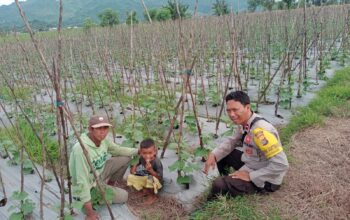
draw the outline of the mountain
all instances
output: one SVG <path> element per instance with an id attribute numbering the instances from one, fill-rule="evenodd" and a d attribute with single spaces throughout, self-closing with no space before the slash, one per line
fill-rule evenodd
<path id="1" fill-rule="evenodd" d="M 63 0 L 63 26 L 82 26 L 85 18 L 90 17 L 98 24 L 98 14 L 107 8 L 111 8 L 117 11 L 119 15 L 120 21 L 124 22 L 127 12 L 134 10 L 137 12 L 137 16 L 140 20 L 144 20 L 143 13 L 144 11 L 141 0 Z M 57 26 L 59 7 L 59 0 L 27 0 L 23 2 L 20 2 L 29 20 L 33 26 L 37 25 L 43 27 L 53 27 Z M 13 3 L 9 5 L 0 6 L 0 30 L 11 30 L 15 26 L 17 30 L 23 28 L 23 23 L 21 19 L 16 5 Z M 197 11 L 199 15 L 212 15 L 212 6 L 215 0 L 198 0 L 198 7 Z M 144 0 L 145 3 L 148 9 L 154 8 L 158 8 L 167 4 L 167 0 Z M 233 8 L 237 11 L 239 5 L 240 11 L 245 10 L 247 6 L 246 0 L 235 0 L 233 1 L 227 1 L 230 7 L 234 1 Z M 194 11 L 195 4 L 196 0 L 180 0 L 181 3 L 189 5 L 189 12 Z"/>

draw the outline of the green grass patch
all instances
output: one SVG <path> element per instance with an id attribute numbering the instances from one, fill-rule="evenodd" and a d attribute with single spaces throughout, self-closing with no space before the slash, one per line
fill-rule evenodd
<path id="1" fill-rule="evenodd" d="M 16 97 L 19 100 L 24 100 L 24 101 L 29 99 L 34 91 L 34 89 L 30 87 L 21 85 L 14 88 L 14 96 L 12 93 L 10 89 L 6 86 L 1 86 L 0 89 L 0 99 L 2 99 L 10 102 L 15 100 Z"/>
<path id="2" fill-rule="evenodd" d="M 255 201 L 258 200 L 258 196 L 254 195 L 246 195 L 248 196 L 241 197 L 241 196 L 233 198 L 229 196 L 221 196 L 217 199 L 213 201 L 209 202 L 203 207 L 199 210 L 196 211 L 192 214 L 190 219 L 195 220 L 220 219 L 234 219 L 247 220 L 270 219 L 281 219 L 279 211 L 276 209 L 267 210 L 266 214 L 258 210 Z"/>
<path id="3" fill-rule="evenodd" d="M 22 143 L 20 140 L 20 136 L 23 137 L 23 141 L 29 153 L 32 157 L 36 163 L 42 164 L 43 159 L 42 150 L 42 145 L 39 140 L 30 126 L 27 122 L 23 120 L 19 120 L 18 124 L 19 132 L 17 132 L 16 128 L 8 127 L 6 131 L 5 127 L 0 129 L 0 148 L 6 147 L 9 152 L 13 155 L 18 155 L 21 145 L 22 147 Z M 44 131 L 43 139 L 49 155 L 54 161 L 58 161 L 59 151 L 57 141 L 51 137 Z M 40 129 L 38 124 L 34 124 L 35 128 L 39 133 Z"/>

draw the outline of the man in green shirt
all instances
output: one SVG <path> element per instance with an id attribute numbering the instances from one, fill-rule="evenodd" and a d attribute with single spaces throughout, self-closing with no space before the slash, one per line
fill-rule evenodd
<path id="1" fill-rule="evenodd" d="M 138 149 L 121 147 L 114 143 L 107 140 L 106 137 L 108 134 L 109 128 L 113 126 L 109 123 L 108 118 L 104 116 L 95 115 L 90 118 L 89 123 L 88 132 L 81 135 L 82 142 L 87 151 L 94 170 L 104 186 L 112 189 L 114 193 L 113 203 L 123 203 L 127 201 L 128 197 L 128 192 L 121 188 L 108 186 L 106 183 L 113 185 L 115 181 L 122 178 L 128 166 L 132 156 L 137 154 Z M 70 173 L 72 178 L 73 197 L 83 202 L 86 213 L 86 219 L 93 220 L 98 219 L 98 214 L 93 210 L 90 193 L 91 189 L 97 186 L 94 176 L 81 147 L 78 141 L 73 147 L 70 155 L 69 164 Z M 108 159 L 109 153 L 113 156 Z"/>

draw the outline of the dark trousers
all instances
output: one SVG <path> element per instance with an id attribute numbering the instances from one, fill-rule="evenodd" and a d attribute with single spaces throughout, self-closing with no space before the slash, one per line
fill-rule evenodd
<path id="1" fill-rule="evenodd" d="M 217 163 L 218 170 L 221 176 L 215 179 L 212 184 L 212 188 L 210 193 L 208 197 L 208 201 L 209 200 L 215 199 L 218 195 L 223 194 L 228 194 L 234 197 L 239 195 L 256 193 L 259 189 L 250 181 L 246 181 L 239 179 L 235 179 L 230 176 L 228 176 L 230 167 L 232 167 L 236 170 L 238 170 L 245 164 L 241 161 L 241 157 L 244 152 L 234 149 L 231 153 Z"/>
<path id="2" fill-rule="evenodd" d="M 232 167 L 236 170 L 238 170 L 245 164 L 241 161 L 241 157 L 243 153 L 242 151 L 235 149 L 232 152 L 224 158 L 217 162 L 217 165 L 220 175 L 228 175 L 230 167 Z"/>
<path id="3" fill-rule="evenodd" d="M 215 179 L 212 184 L 212 188 L 210 193 L 208 197 L 208 201 L 209 200 L 215 199 L 218 195 L 223 194 L 228 194 L 233 197 L 246 194 L 261 193 L 273 192 L 279 189 L 281 185 L 276 185 L 265 181 L 265 185 L 262 189 L 255 186 L 252 181 L 246 181 L 239 179 L 232 178 L 231 176 L 228 176 L 230 167 L 232 167 L 236 170 L 238 170 L 245 164 L 241 161 L 241 157 L 244 152 L 234 149 L 231 153 L 217 163 L 218 170 L 221 176 Z"/>

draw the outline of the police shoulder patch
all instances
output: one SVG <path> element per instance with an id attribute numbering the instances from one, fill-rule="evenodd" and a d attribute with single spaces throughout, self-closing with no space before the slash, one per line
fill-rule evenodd
<path id="1" fill-rule="evenodd" d="M 255 128 L 253 131 L 254 138 L 254 142 L 260 150 L 264 153 L 266 158 L 268 159 L 276 155 L 282 151 L 283 151 L 283 149 L 277 138 L 276 139 L 275 135 L 268 131 L 263 129 L 264 128 Z"/>

